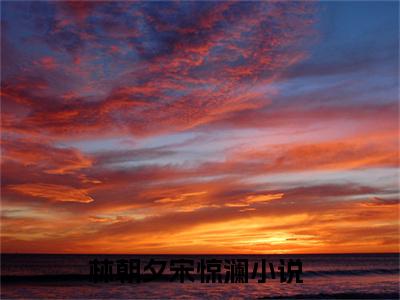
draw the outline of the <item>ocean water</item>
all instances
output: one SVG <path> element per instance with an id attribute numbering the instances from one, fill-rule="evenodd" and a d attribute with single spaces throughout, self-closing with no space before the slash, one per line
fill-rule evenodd
<path id="1" fill-rule="evenodd" d="M 287 255 L 136 255 L 67 255 L 25 254 L 2 254 L 1 259 L 1 299 L 41 299 L 45 298 L 60 299 L 173 299 L 185 298 L 206 299 L 298 298 L 373 299 L 381 298 L 386 299 L 399 299 L 399 254 L 355 254 Z M 195 267 L 194 276 L 194 283 L 186 279 L 184 283 L 170 281 L 172 274 L 169 268 L 169 260 L 182 258 L 193 259 L 197 264 L 201 258 L 208 259 L 235 259 L 244 258 L 249 260 L 249 283 L 201 283 Z M 103 282 L 92 283 L 89 274 L 90 270 L 89 261 L 96 258 L 102 260 L 106 258 L 113 261 L 123 258 L 139 258 L 143 267 L 151 258 L 167 261 L 167 265 L 161 277 L 154 281 L 137 283 L 122 283 L 116 280 L 107 283 Z M 286 264 L 289 259 L 301 259 L 303 270 L 301 277 L 303 283 L 288 282 L 281 283 L 279 279 L 278 267 L 282 258 Z M 260 274 L 262 258 L 267 260 L 267 278 L 266 283 L 257 283 Z M 254 262 L 258 262 L 258 275 L 257 279 L 251 279 Z M 268 263 L 272 263 L 277 273 L 275 279 L 271 278 Z"/>

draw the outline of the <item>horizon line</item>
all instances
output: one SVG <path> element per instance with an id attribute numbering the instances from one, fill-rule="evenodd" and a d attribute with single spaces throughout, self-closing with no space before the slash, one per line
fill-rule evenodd
<path id="1" fill-rule="evenodd" d="M 228 256 L 241 255 L 251 256 L 260 255 L 342 255 L 355 254 L 353 255 L 360 254 L 399 254 L 400 256 L 400 251 L 396 252 L 348 252 L 326 253 L 47 253 L 43 252 L 39 253 L 19 252 L 0 252 L 0 255 L 8 255 L 12 254 L 25 255 L 172 255 L 192 255 L 196 256 L 203 255 L 230 255 Z"/>

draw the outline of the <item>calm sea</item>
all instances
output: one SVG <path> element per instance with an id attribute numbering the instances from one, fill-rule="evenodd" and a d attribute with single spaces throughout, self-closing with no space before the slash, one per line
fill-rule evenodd
<path id="1" fill-rule="evenodd" d="M 310 298 L 373 299 L 381 298 L 388 299 L 399 299 L 399 254 L 352 254 L 300 255 L 245 255 L 241 256 L 217 255 L 113 255 L 66 255 L 2 254 L 1 259 L 1 299 L 18 298 L 31 299 L 35 298 L 70 299 L 156 299 L 194 298 L 198 299 L 243 298 Z M 271 279 L 267 266 L 267 283 L 259 283 L 251 278 L 247 284 L 235 283 L 200 283 L 198 276 L 193 283 L 187 280 L 183 283 L 168 281 L 166 277 L 170 278 L 169 267 L 170 259 L 186 258 L 193 259 L 197 262 L 202 258 L 208 259 L 213 258 L 220 259 L 245 258 L 249 259 L 249 272 L 252 272 L 254 262 L 259 262 L 259 274 L 261 266 L 261 259 L 266 259 L 267 263 L 272 262 L 276 268 L 280 265 L 280 260 L 301 259 L 303 266 L 302 283 L 280 283 L 278 274 L 276 279 Z M 107 258 L 114 261 L 121 258 L 140 258 L 142 266 L 152 258 L 169 261 L 164 272 L 165 276 L 155 281 L 143 283 L 123 283 L 116 281 L 105 283 L 93 283 L 88 280 L 89 270 L 89 261 L 95 258 L 100 259 Z"/>

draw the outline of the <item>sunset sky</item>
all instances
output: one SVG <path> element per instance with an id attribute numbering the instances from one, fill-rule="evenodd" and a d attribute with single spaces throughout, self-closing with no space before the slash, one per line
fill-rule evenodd
<path id="1" fill-rule="evenodd" d="M 2 161 L 1 174 L 1 252 L 88 253 L 310 253 L 356 252 L 399 252 L 399 211 L 398 42 L 399 2 L 146 2 L 7 2 L 1 1 L 1 96 Z"/>

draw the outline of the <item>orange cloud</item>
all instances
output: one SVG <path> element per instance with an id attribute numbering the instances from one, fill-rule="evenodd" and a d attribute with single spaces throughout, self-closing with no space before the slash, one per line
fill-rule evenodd
<path id="1" fill-rule="evenodd" d="M 7 188 L 26 195 L 48 199 L 53 201 L 70 202 L 74 202 L 89 203 L 95 200 L 86 193 L 89 192 L 85 189 L 77 189 L 72 187 L 60 185 L 48 184 L 21 184 L 17 185 L 11 185 Z"/>
<path id="2" fill-rule="evenodd" d="M 2 62 L 3 77 L 1 82 L 2 176 L 2 251 L 56 252 L 149 253 L 293 253 L 398 251 L 398 189 L 394 174 L 398 167 L 398 111 L 397 94 L 384 93 L 394 83 L 386 82 L 387 74 L 380 79 L 383 83 L 370 85 L 370 76 L 364 76 L 365 63 L 349 64 L 349 57 L 332 69 L 321 61 L 311 60 L 319 48 L 310 49 L 319 34 L 316 30 L 315 2 L 228 2 L 204 3 L 200 1 L 181 4 L 118 2 L 42 3 L 52 15 L 42 16 L 33 11 L 30 20 L 18 21 L 20 14 L 4 13 L 17 18 L 2 29 L 5 58 Z M 34 52 L 23 43 L 33 40 L 38 47 Z M 7 11 L 25 4 L 4 5 Z M 45 37 L 37 29 L 47 28 Z"/>

